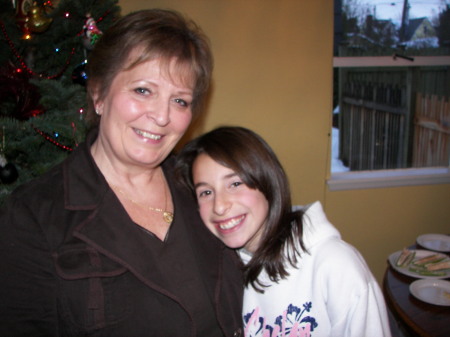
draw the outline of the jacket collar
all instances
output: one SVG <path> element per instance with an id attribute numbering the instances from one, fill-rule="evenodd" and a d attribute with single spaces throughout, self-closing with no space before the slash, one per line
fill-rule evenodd
<path id="1" fill-rule="evenodd" d="M 91 154 L 90 149 L 98 134 L 98 129 L 93 129 L 88 135 L 85 142 L 79 145 L 64 163 L 63 167 L 65 207 L 70 210 L 87 210 L 96 208 L 98 206 L 105 194 L 109 189 L 107 182 L 97 166 Z"/>

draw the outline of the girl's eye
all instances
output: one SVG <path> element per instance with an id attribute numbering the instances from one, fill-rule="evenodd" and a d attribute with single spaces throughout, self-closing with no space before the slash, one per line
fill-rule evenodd
<path id="1" fill-rule="evenodd" d="M 186 101 L 182 99 L 178 98 L 173 100 L 178 104 L 183 107 L 188 107 L 189 105 L 190 104 Z"/>
<path id="2" fill-rule="evenodd" d="M 230 185 L 233 187 L 237 187 L 243 184 L 242 182 L 238 181 L 236 182 L 234 182 Z"/>
<path id="3" fill-rule="evenodd" d="M 197 194 L 197 198 L 200 198 L 205 197 L 211 195 L 212 192 L 209 190 L 205 190 L 203 191 L 199 191 Z"/>

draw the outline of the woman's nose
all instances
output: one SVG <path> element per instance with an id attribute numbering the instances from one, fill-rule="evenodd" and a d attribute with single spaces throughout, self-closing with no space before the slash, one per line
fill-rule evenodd
<path id="1" fill-rule="evenodd" d="M 168 125 L 170 122 L 170 102 L 163 98 L 158 97 L 154 100 L 149 108 L 149 112 L 147 114 L 148 117 L 154 120 L 157 125 L 162 127 Z"/>

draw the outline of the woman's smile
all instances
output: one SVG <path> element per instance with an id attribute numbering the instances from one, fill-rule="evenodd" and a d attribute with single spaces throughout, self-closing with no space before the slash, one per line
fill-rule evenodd
<path id="1" fill-rule="evenodd" d="M 153 140 L 159 140 L 163 137 L 160 135 L 154 134 L 150 132 L 141 130 L 139 129 L 133 128 L 134 132 L 140 136 Z"/>

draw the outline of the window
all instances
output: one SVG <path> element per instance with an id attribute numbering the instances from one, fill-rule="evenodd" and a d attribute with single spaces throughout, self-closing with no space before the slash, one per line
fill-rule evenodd
<path id="1" fill-rule="evenodd" d="M 331 177 L 329 184 L 331 189 L 367 187 L 395 186 L 409 184 L 450 182 L 450 0 L 409 0 L 393 1 L 371 0 L 335 0 L 333 131 Z"/>

